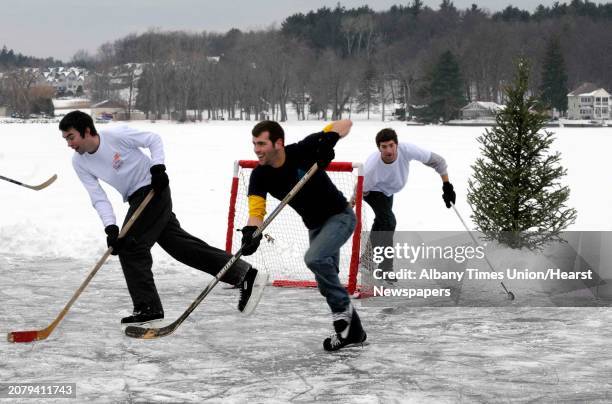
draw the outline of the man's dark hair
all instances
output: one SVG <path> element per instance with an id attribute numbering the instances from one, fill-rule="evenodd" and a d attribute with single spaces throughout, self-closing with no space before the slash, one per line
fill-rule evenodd
<path id="1" fill-rule="evenodd" d="M 98 135 L 93 120 L 90 115 L 78 110 L 69 113 L 65 115 L 62 119 L 59 124 L 59 129 L 64 132 L 65 132 L 73 128 L 79 132 L 82 138 L 86 137 L 85 136 L 85 132 L 86 128 L 89 128 L 92 135 Z"/>
<path id="2" fill-rule="evenodd" d="M 259 136 L 264 132 L 269 131 L 269 137 L 270 141 L 274 144 L 278 139 L 282 139 L 284 144 L 284 131 L 280 125 L 280 124 L 274 121 L 266 120 L 258 123 L 252 130 L 252 134 L 255 138 Z"/>
<path id="3" fill-rule="evenodd" d="M 394 143 L 398 144 L 398 138 L 396 132 L 392 129 L 390 128 L 386 128 L 379 131 L 376 136 L 376 143 L 377 147 L 380 147 L 380 143 L 392 140 Z"/>

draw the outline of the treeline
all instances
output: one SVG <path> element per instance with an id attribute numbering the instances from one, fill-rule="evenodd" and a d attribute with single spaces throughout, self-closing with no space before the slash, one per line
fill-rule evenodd
<path id="1" fill-rule="evenodd" d="M 339 6 L 290 16 L 280 26 L 266 30 L 244 32 L 234 29 L 222 34 L 151 31 L 132 35 L 102 46 L 95 56 L 79 51 L 71 61 L 92 69 L 90 87 L 95 100 L 120 97 L 128 101 L 128 109 L 138 108 L 153 118 L 168 114 L 179 120 L 187 119 L 187 111 L 195 111 L 198 117 L 214 119 L 258 119 L 265 116 L 280 120 L 287 119 L 286 105 L 294 105 L 299 119 L 314 118 L 336 119 L 356 111 L 385 116 L 387 105 L 401 106 L 400 111 L 412 110 L 427 120 L 447 120 L 456 116 L 460 104 L 472 100 L 503 102 L 503 89 L 512 79 L 514 61 L 521 56 L 531 62 L 532 72 L 529 88 L 532 94 L 551 93 L 549 104 L 563 111 L 563 106 L 552 103 L 565 91 L 587 80 L 612 90 L 612 4 L 598 4 L 581 0 L 546 7 L 539 5 L 533 13 L 510 6 L 500 12 L 492 13 L 476 5 L 460 11 L 450 0 L 443 0 L 437 10 L 424 6 L 421 0 L 413 0 L 407 5 L 392 6 L 389 10 L 376 12 L 367 7 L 349 9 Z M 122 66 L 123 72 L 117 79 L 117 66 Z M 559 84 L 563 88 L 546 88 Z"/>
<path id="2" fill-rule="evenodd" d="M 0 50 L 0 72 L 24 67 L 38 67 L 61 66 L 62 62 L 51 57 L 47 58 L 38 58 L 24 55 L 20 53 L 15 53 L 14 49 L 8 49 L 6 45 L 3 45 L 2 50 Z"/>

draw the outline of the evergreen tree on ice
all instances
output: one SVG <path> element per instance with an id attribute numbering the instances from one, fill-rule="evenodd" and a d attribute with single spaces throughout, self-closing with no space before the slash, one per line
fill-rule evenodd
<path id="1" fill-rule="evenodd" d="M 538 101 L 528 94 L 529 64 L 522 58 L 518 63 L 514 83 L 505 89 L 507 100 L 506 107 L 496 115 L 496 123 L 491 130 L 486 129 L 484 134 L 478 138 L 482 155 L 472 166 L 473 174 L 468 183 L 468 201 L 473 211 L 472 218 L 478 229 L 488 240 L 496 240 L 513 248 L 542 249 L 548 242 L 560 240 L 560 233 L 575 221 L 577 211 L 566 206 L 570 191 L 568 187 L 560 185 L 566 170 L 560 166 L 560 153 L 550 153 L 549 149 L 554 140 L 553 133 L 542 129 L 548 118 L 538 112 Z"/>

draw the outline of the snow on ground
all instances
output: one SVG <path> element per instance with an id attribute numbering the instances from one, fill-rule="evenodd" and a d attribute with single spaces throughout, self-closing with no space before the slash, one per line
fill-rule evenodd
<path id="1" fill-rule="evenodd" d="M 49 340 L 31 344 L 0 343 L 0 381 L 77 382 L 78 401 L 105 402 L 285 402 L 289 401 L 356 402 L 472 402 L 576 401 L 609 402 L 612 397 L 612 357 L 608 348 L 612 316 L 607 308 L 417 308 L 393 310 L 356 303 L 369 336 L 369 345 L 333 354 L 324 353 L 320 342 L 331 331 L 327 308 L 318 291 L 268 288 L 255 316 L 245 319 L 236 312 L 237 292 L 217 288 L 174 335 L 155 341 L 132 340 L 122 335 L 118 319 L 132 309 L 117 258 L 113 258 L 102 269 Z M 0 174 L 29 183 L 40 183 L 56 172 L 60 178 L 53 185 L 39 193 L 0 181 L 0 306 L 0 332 L 44 327 L 55 317 L 106 248 L 103 228 L 71 166 L 71 154 L 55 124 L 0 125 Z M 250 129 L 255 122 L 223 122 L 183 124 L 137 122 L 131 124 L 160 133 L 164 140 L 175 211 L 184 228 L 214 245 L 223 246 L 233 160 L 252 157 Z M 569 204 L 578 210 L 578 220 L 571 230 L 612 230 L 612 188 L 605 183 L 612 128 L 594 129 L 559 129 L 553 148 L 561 152 L 572 192 Z M 479 154 L 476 138 L 483 128 L 430 126 L 409 127 L 400 123 L 357 122 L 350 136 L 337 146 L 337 160 L 363 161 L 375 149 L 374 134 L 385 125 L 395 127 L 401 139 L 438 152 L 448 160 L 450 177 L 458 194 L 457 207 L 470 224 L 465 192 L 473 161 Z M 429 167 L 412 164 L 409 185 L 395 200 L 398 230 L 463 230 L 454 213 L 442 207 L 440 178 Z M 175 262 L 156 246 L 154 271 L 168 319 L 175 319 L 208 283 L 210 277 Z M 322 128 L 322 121 L 284 124 L 289 143 Z M 120 218 L 127 211 L 116 191 L 106 188 Z"/>

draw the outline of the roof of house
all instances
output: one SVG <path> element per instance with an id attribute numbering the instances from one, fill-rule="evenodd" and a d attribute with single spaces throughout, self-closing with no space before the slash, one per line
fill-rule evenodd
<path id="1" fill-rule="evenodd" d="M 112 100 L 105 100 L 92 105 L 91 104 L 91 108 L 125 108 L 125 105 L 124 105 L 119 102 Z"/>
<path id="2" fill-rule="evenodd" d="M 490 110 L 495 111 L 501 109 L 503 109 L 503 106 L 498 104 L 494 102 L 474 101 L 475 102 L 471 102 L 462 108 L 460 109 L 463 110 Z"/>
<path id="3" fill-rule="evenodd" d="M 590 95 L 594 92 L 602 88 L 595 85 L 595 84 L 588 82 L 584 82 L 578 87 L 569 93 L 568 96 Z"/>

